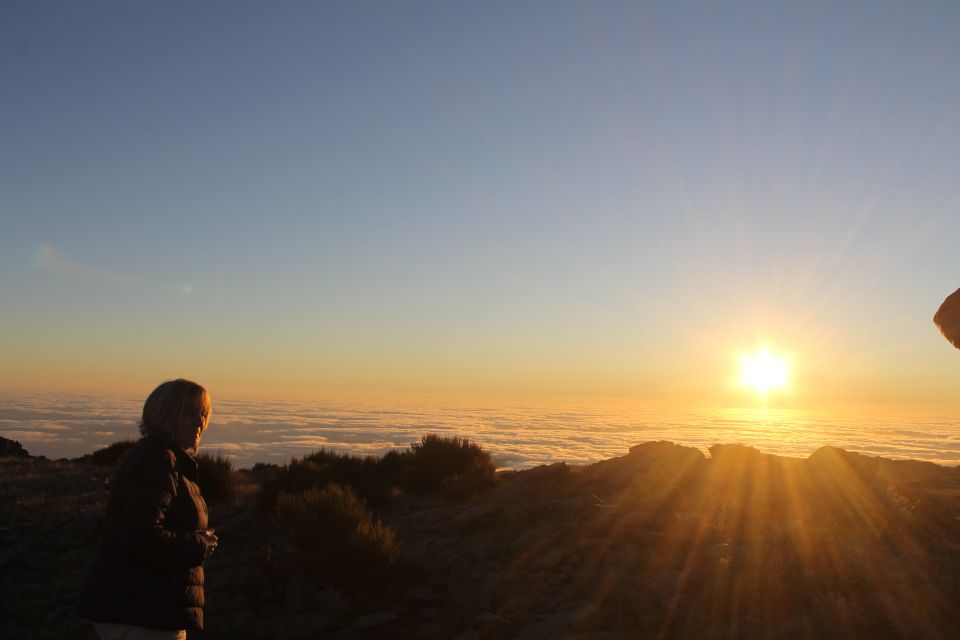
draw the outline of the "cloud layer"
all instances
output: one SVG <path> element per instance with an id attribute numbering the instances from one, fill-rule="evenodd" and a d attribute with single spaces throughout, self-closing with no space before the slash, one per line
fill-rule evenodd
<path id="1" fill-rule="evenodd" d="M 204 439 L 204 450 L 230 456 L 240 468 L 259 462 L 286 462 L 322 447 L 358 455 L 380 455 L 389 450 L 406 447 L 426 433 L 463 436 L 483 444 L 502 468 L 523 468 L 560 461 L 579 465 L 625 454 L 632 445 L 651 440 L 667 440 L 704 449 L 715 443 L 743 443 L 771 453 L 804 457 L 826 443 L 870 455 L 927 460 L 948 465 L 960 464 L 960 419 L 949 416 L 905 416 L 895 419 L 864 415 L 838 417 L 834 414 L 782 410 L 657 412 L 651 411 L 560 411 L 545 409 L 490 409 L 419 406 L 366 407 L 324 403 L 217 401 L 211 426 Z M 0 396 L 0 435 L 20 441 L 30 453 L 54 458 L 76 457 L 119 440 L 136 438 L 141 401 L 67 396 L 37 395 L 33 396 Z"/>

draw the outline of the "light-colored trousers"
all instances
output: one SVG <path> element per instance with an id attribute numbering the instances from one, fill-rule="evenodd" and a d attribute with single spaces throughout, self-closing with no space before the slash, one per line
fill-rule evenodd
<path id="1" fill-rule="evenodd" d="M 187 635 L 185 630 L 157 630 L 129 625 L 95 622 L 94 627 L 101 640 L 186 640 Z"/>

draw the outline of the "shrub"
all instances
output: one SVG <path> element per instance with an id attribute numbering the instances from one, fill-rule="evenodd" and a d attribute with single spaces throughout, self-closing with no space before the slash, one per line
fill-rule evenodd
<path id="1" fill-rule="evenodd" d="M 399 549 L 393 529 L 374 519 L 363 503 L 350 488 L 334 484 L 319 488 L 314 488 L 300 493 L 280 492 L 277 499 L 277 520 L 287 531 L 306 564 L 340 586 L 348 589 L 367 588 L 386 584 L 398 565 Z"/>
<path id="2" fill-rule="evenodd" d="M 281 466 L 272 478 L 268 478 L 263 482 L 259 495 L 259 505 L 262 510 L 272 512 L 276 510 L 279 496 L 282 492 L 293 493 L 303 492 L 311 488 L 322 486 L 321 472 L 314 465 L 295 458 L 288 464 Z"/>
<path id="3" fill-rule="evenodd" d="M 480 445 L 458 437 L 445 437 L 435 434 L 428 434 L 418 443 L 413 443 L 407 474 L 407 483 L 411 489 L 421 491 L 443 490 L 450 495 L 459 496 L 481 490 L 493 485 L 496 467 L 489 454 Z"/>
<path id="4" fill-rule="evenodd" d="M 255 473 L 275 473 L 280 469 L 280 465 L 273 463 L 269 463 L 257 462 L 252 467 L 251 471 Z"/>
<path id="5" fill-rule="evenodd" d="M 406 479 L 410 468 L 413 455 L 409 449 L 403 450 L 392 450 L 386 453 L 379 461 L 378 470 L 379 474 L 383 481 L 388 483 L 392 486 L 402 486 L 406 484 Z"/>
<path id="6" fill-rule="evenodd" d="M 495 466 L 489 454 L 479 445 L 464 438 L 428 434 L 408 449 L 390 451 L 381 458 L 373 456 L 359 457 L 322 449 L 280 467 L 276 471 L 275 476 L 264 479 L 259 497 L 260 508 L 271 513 L 276 509 L 278 497 L 282 492 L 295 493 L 325 486 L 330 483 L 346 486 L 373 508 L 386 507 L 397 486 L 417 492 L 439 491 L 451 497 L 463 497 L 490 487 L 494 482 Z"/>
<path id="7" fill-rule="evenodd" d="M 379 469 L 380 459 L 375 456 L 368 456 L 360 457 L 323 449 L 304 457 L 303 461 L 313 464 L 320 470 L 323 477 L 322 484 L 333 483 L 348 486 L 363 499 L 372 504 L 380 505 L 385 503 L 389 497 L 390 487 L 380 476 Z"/>
<path id="8" fill-rule="evenodd" d="M 81 461 L 90 464 L 101 466 L 114 466 L 126 453 L 130 449 L 136 444 L 136 440 L 123 440 L 111 444 L 90 454 L 85 455 L 80 458 Z"/>
<path id="9" fill-rule="evenodd" d="M 213 503 L 225 501 L 232 497 L 236 488 L 237 480 L 232 461 L 225 456 L 218 454 L 214 456 L 205 453 L 197 455 L 199 481 L 199 485 L 204 498 L 208 502 Z"/>
<path id="10" fill-rule="evenodd" d="M 263 481 L 260 497 L 260 507 L 270 512 L 276 508 L 278 496 L 281 492 L 296 493 L 334 483 L 350 487 L 353 491 L 370 504 L 377 507 L 384 506 L 388 501 L 392 491 L 392 484 L 381 476 L 379 468 L 380 460 L 375 457 L 357 457 L 322 449 L 299 459 L 293 459 L 290 463 L 279 468 L 273 478 Z"/>

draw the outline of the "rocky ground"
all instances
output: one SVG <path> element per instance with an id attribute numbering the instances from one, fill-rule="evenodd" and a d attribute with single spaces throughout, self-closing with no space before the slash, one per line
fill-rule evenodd
<path id="1" fill-rule="evenodd" d="M 389 509 L 376 514 L 396 530 L 404 561 L 396 577 L 362 593 L 341 588 L 307 572 L 281 531 L 258 512 L 254 501 L 260 477 L 243 471 L 238 492 L 230 504 L 212 506 L 211 521 L 221 539 L 221 548 L 208 562 L 208 630 L 191 638 L 415 638 L 419 639 L 562 638 L 956 638 L 960 630 L 960 470 L 918 462 L 875 459 L 826 447 L 804 460 L 771 456 L 737 445 L 713 447 L 709 458 L 698 450 L 665 443 L 645 443 L 621 457 L 578 468 L 562 464 L 499 474 L 494 488 L 467 500 L 398 495 Z M 72 606 L 99 529 L 110 469 L 20 456 L 4 458 L 0 470 L 0 573 L 3 577 L 0 617 L 0 638 L 93 638 L 89 627 L 73 615 Z"/>

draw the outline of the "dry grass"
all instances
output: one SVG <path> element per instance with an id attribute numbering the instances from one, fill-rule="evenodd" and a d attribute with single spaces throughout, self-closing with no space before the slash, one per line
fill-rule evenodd
<path id="1" fill-rule="evenodd" d="M 98 536 L 102 513 L 107 499 L 106 483 L 110 470 L 67 463 L 36 460 L 10 460 L 0 463 L 0 554 L 0 573 L 3 577 L 3 592 L 0 596 L 0 638 L 30 638 L 39 640 L 59 638 L 94 638 L 91 628 L 74 614 L 73 608 L 80 584 L 92 558 L 93 542 Z"/>

